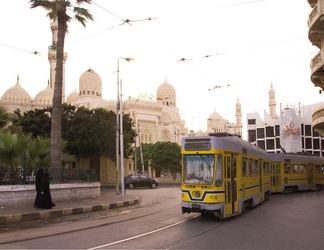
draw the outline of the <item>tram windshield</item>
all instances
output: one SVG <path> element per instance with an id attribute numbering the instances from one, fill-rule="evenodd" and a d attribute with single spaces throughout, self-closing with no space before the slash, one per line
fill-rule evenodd
<path id="1" fill-rule="evenodd" d="M 187 184 L 213 184 L 214 182 L 214 171 L 216 163 L 215 160 L 215 155 L 185 155 L 183 158 L 183 182 Z M 218 171 L 221 171 L 221 167 L 220 170 Z M 220 175 L 222 176 L 221 172 Z M 218 172 L 217 175 L 219 174 Z"/>

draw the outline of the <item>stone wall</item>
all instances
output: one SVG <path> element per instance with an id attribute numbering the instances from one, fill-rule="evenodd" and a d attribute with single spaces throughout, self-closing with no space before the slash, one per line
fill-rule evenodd
<path id="1" fill-rule="evenodd" d="M 54 184 L 50 184 L 51 193 L 53 200 L 58 201 L 64 201 L 72 199 L 80 199 L 85 198 L 96 197 L 100 196 L 100 182 L 94 182 L 90 183 L 76 183 Z M 17 203 L 18 204 L 33 204 L 36 196 L 35 185 L 5 185 L 0 187 L 0 206 L 3 206 L 7 204 Z"/>

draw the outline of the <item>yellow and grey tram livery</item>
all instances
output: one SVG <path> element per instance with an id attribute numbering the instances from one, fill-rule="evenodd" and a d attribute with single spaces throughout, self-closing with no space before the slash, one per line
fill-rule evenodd
<path id="1" fill-rule="evenodd" d="M 203 214 L 212 214 L 220 218 L 227 218 L 241 213 L 247 206 L 251 207 L 258 204 L 271 195 L 271 179 L 269 155 L 263 150 L 243 140 L 239 137 L 224 133 L 212 133 L 207 136 L 187 137 L 182 138 L 181 144 L 182 164 L 182 213 L 188 213 L 195 212 Z"/>
<path id="2" fill-rule="evenodd" d="M 322 190 L 324 186 L 324 158 L 317 155 L 310 155 L 298 153 L 291 154 L 291 153 L 285 154 L 271 154 L 271 189 L 272 193 L 284 193 L 300 191 L 311 190 L 315 189 L 318 190 Z"/>

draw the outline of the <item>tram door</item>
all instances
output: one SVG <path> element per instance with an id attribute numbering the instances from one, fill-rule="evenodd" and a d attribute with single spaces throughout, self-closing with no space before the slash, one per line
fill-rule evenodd
<path id="1" fill-rule="evenodd" d="M 281 192 L 281 185 L 280 168 L 280 164 L 278 163 L 271 163 L 271 191 L 274 192 Z"/>
<path id="2" fill-rule="evenodd" d="M 309 189 L 313 189 L 314 187 L 314 183 L 313 168 L 313 164 L 309 163 L 307 163 L 307 167 L 308 179 L 308 187 Z"/>
<path id="3" fill-rule="evenodd" d="M 237 155 L 232 154 L 230 155 L 225 155 L 225 216 L 228 216 L 238 212 L 238 201 L 237 186 L 238 188 L 237 179 Z"/>
<path id="4" fill-rule="evenodd" d="M 261 158 L 259 161 L 259 192 L 260 200 L 261 202 L 264 198 L 263 195 L 264 197 L 263 186 L 263 161 Z"/>

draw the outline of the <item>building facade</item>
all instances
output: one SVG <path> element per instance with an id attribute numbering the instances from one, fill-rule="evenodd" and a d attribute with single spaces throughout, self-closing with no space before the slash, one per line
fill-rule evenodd
<path id="1" fill-rule="evenodd" d="M 185 121 L 181 119 L 177 105 L 176 91 L 172 85 L 165 80 L 158 88 L 156 92 L 156 100 L 153 100 L 153 96 L 144 94 L 136 98 L 131 98 L 123 102 L 123 112 L 130 114 L 134 122 L 136 131 L 139 135 L 136 139 L 137 147 L 140 143 L 155 143 L 159 141 L 168 141 L 180 144 L 182 137 L 188 135 L 188 130 L 185 126 Z M 54 20 L 50 25 L 52 33 L 52 43 L 48 50 L 48 57 L 50 68 L 49 73 L 50 77 L 46 88 L 42 90 L 32 99 L 30 95 L 20 84 L 19 76 L 18 75 L 15 85 L 6 90 L 0 100 L 0 105 L 6 107 L 9 113 L 18 108 L 23 112 L 37 108 L 41 109 L 52 105 L 54 91 L 56 59 L 57 27 L 57 22 Z M 108 110 L 116 111 L 117 104 L 117 100 L 104 100 L 102 97 L 102 81 L 99 74 L 90 68 L 81 74 L 79 81 L 79 91 L 74 91 L 66 96 L 65 91 L 65 77 L 63 77 L 63 89 L 62 100 L 77 107 L 82 106 L 92 109 L 97 108 L 104 108 Z M 100 183 L 116 183 L 116 164 L 108 159 L 100 159 Z M 135 172 L 134 163 L 129 159 L 125 159 L 124 173 L 127 175 Z M 76 165 L 81 168 L 91 168 L 89 159 L 79 159 Z M 65 72 L 65 63 L 69 54 L 64 53 L 64 74 Z M 149 175 L 154 175 L 153 170 L 149 169 Z"/>
<path id="2" fill-rule="evenodd" d="M 281 104 L 280 107 L 280 115 L 276 114 L 275 92 L 271 83 L 269 94 L 269 113 L 264 110 L 263 118 L 257 113 L 247 113 L 247 137 L 249 142 L 265 150 L 270 153 L 293 153 L 302 152 L 311 154 L 322 155 L 323 149 L 324 141 L 318 132 L 313 128 L 312 121 L 313 112 L 323 105 L 320 103 L 304 106 L 298 105 L 298 107 L 286 105 L 284 108 Z"/>
<path id="3" fill-rule="evenodd" d="M 324 89 L 324 51 L 321 49 L 324 48 L 324 0 L 308 0 L 308 2 L 312 8 L 312 10 L 308 18 L 308 37 L 310 42 L 320 50 L 311 60 L 310 64 L 311 72 L 311 76 L 310 78 L 313 83 L 315 87 L 320 87 L 320 95 Z M 314 129 L 318 133 L 322 136 L 324 136 L 324 105 L 320 105 L 313 111 L 312 118 L 312 125 Z"/>

